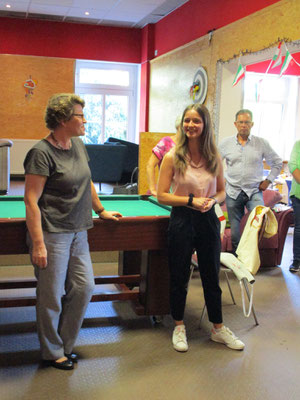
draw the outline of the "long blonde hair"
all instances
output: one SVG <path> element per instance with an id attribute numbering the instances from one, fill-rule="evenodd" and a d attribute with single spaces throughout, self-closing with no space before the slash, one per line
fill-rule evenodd
<path id="1" fill-rule="evenodd" d="M 206 163 L 205 169 L 215 176 L 218 174 L 218 170 L 219 162 L 218 151 L 215 142 L 210 115 L 208 109 L 203 105 L 199 103 L 189 105 L 189 106 L 184 110 L 181 121 L 178 140 L 177 141 L 175 149 L 175 153 L 174 164 L 176 169 L 183 175 L 184 175 L 187 167 L 188 139 L 183 129 L 183 122 L 187 111 L 194 110 L 199 114 L 202 119 L 204 123 L 203 131 L 200 137 L 199 146 L 199 150 L 203 157 Z"/>

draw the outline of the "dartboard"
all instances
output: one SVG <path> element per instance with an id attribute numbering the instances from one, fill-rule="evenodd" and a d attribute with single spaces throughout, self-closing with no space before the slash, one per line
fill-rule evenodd
<path id="1" fill-rule="evenodd" d="M 197 85 L 199 86 L 199 90 L 195 93 L 194 100 L 193 98 L 194 103 L 198 103 L 203 104 L 205 100 L 207 93 L 207 83 L 208 79 L 207 78 L 207 74 L 204 68 L 203 67 L 199 67 L 194 77 L 193 84 L 193 86 Z"/>

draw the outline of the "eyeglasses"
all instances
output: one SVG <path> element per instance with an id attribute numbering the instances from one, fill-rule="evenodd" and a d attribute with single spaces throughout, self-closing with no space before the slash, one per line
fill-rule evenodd
<path id="1" fill-rule="evenodd" d="M 81 118 L 82 120 L 85 119 L 84 114 L 79 114 L 75 113 L 71 115 L 76 116 L 77 116 Z"/>
<path id="2" fill-rule="evenodd" d="M 246 124 L 247 125 L 251 125 L 252 123 L 252 121 L 237 121 L 235 122 L 239 125 Z"/>

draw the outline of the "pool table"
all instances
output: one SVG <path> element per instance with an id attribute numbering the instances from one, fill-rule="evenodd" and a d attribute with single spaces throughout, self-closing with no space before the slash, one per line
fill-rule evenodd
<path id="1" fill-rule="evenodd" d="M 117 195 L 107 196 L 103 195 L 100 199 L 105 209 L 120 211 L 124 217 L 117 221 L 103 221 L 94 214 L 94 227 L 88 231 L 88 238 L 91 252 L 96 251 L 119 251 L 119 275 L 108 277 L 95 277 L 96 284 L 111 283 L 116 284 L 119 290 L 116 294 L 94 294 L 92 301 L 115 300 L 132 300 L 134 304 L 136 313 L 140 315 L 160 315 L 169 313 L 169 282 L 167 262 L 167 229 L 171 207 L 159 205 L 156 199 L 148 196 L 128 195 Z M 22 196 L 2 196 L 0 200 L 0 255 L 11 254 L 25 254 L 29 252 L 26 243 L 25 207 Z M 22 282 L 0 282 L 0 289 L 34 287 L 36 282 L 23 280 Z M 35 299 L 19 299 L 5 301 L 0 299 L 0 306 L 5 307 L 25 305 L 31 305 L 35 304 Z"/>

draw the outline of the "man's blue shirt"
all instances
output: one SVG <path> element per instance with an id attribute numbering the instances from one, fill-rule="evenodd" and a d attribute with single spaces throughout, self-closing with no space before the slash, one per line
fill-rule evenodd
<path id="1" fill-rule="evenodd" d="M 272 182 L 280 172 L 282 167 L 282 160 L 278 155 L 271 147 L 267 140 L 250 134 L 245 145 L 243 146 L 237 141 L 237 135 L 223 139 L 219 146 L 219 150 L 223 160 L 225 158 L 227 169 L 225 170 L 226 186 L 226 194 L 235 200 L 237 198 L 241 191 L 243 191 L 247 194 L 249 198 L 255 193 L 259 191 L 259 185 L 263 178 L 263 160 L 265 159 L 266 162 L 271 168 L 270 172 L 266 179 L 270 180 Z"/>

